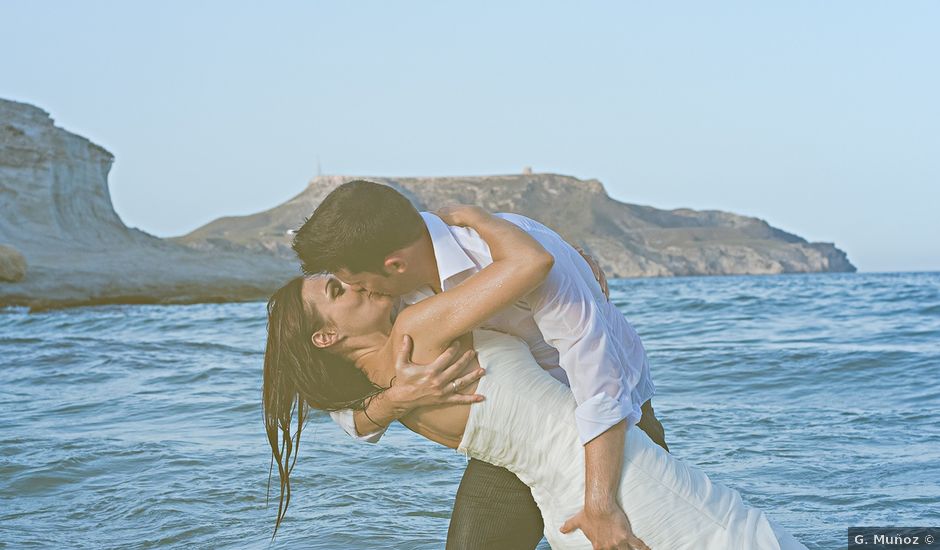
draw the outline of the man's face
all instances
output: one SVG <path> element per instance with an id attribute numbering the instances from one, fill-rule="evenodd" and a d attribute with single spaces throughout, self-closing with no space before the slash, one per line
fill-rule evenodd
<path id="1" fill-rule="evenodd" d="M 361 289 L 375 293 L 388 295 L 397 297 L 412 292 L 417 289 L 413 285 L 408 283 L 408 277 L 404 274 L 394 273 L 386 275 L 368 272 L 360 272 L 354 273 L 344 268 L 336 270 L 334 274 L 337 278 L 355 289 Z"/>

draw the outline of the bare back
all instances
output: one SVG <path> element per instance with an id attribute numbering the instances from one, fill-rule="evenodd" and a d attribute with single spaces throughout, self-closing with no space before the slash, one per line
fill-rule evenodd
<path id="1" fill-rule="evenodd" d="M 469 416 L 470 404 L 449 404 L 416 408 L 403 416 L 398 420 L 409 429 L 427 438 L 450 448 L 457 448 L 462 437 Z M 398 354 L 402 345 L 402 335 L 407 334 L 411 337 L 414 344 L 412 359 L 415 363 L 424 364 L 430 363 L 439 356 L 449 343 L 442 345 L 429 331 L 416 329 L 406 332 L 411 324 L 406 316 L 400 317 L 394 326 L 387 347 L 372 364 L 375 370 L 370 370 L 370 378 L 383 384 L 394 375 L 394 359 Z M 472 349 L 473 344 L 472 334 L 468 333 L 458 338 L 462 350 Z M 477 381 L 459 389 L 460 393 L 471 394 L 476 391 Z M 480 367 L 475 357 L 467 367 L 467 372 Z"/>

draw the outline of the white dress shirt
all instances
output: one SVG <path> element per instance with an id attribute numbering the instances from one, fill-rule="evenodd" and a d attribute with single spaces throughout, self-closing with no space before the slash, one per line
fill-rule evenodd
<path id="1" fill-rule="evenodd" d="M 556 378 L 570 386 L 578 405 L 576 411 L 576 425 L 583 445 L 625 418 L 630 427 L 641 418 L 641 406 L 655 393 L 646 352 L 635 330 L 603 293 L 590 267 L 580 254 L 551 229 L 533 220 L 517 214 L 495 214 L 522 228 L 554 256 L 555 262 L 545 282 L 521 300 L 504 308 L 484 323 L 482 327 L 515 335 L 527 342 L 537 362 Z M 473 229 L 449 226 L 433 213 L 421 212 L 430 234 L 443 292 L 455 286 L 493 261 L 488 245 Z M 362 436 L 357 433 L 352 410 L 330 412 L 332 418 L 350 435 L 360 441 L 377 442 L 386 428 Z M 427 286 L 401 298 L 405 307 L 433 295 L 431 288 Z"/>

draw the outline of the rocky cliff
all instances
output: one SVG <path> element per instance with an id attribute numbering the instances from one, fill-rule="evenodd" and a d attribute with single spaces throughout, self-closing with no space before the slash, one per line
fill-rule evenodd
<path id="1" fill-rule="evenodd" d="M 0 99 L 0 244 L 11 246 L 25 257 L 25 276 L 19 282 L 0 282 L 0 305 L 25 305 L 37 308 L 53 306 L 116 302 L 182 302 L 263 298 L 276 284 L 297 271 L 294 263 L 268 255 L 197 251 L 125 226 L 112 207 L 107 179 L 114 158 L 106 149 L 56 126 L 48 113 L 31 105 Z"/>
<path id="2" fill-rule="evenodd" d="M 553 174 L 521 174 L 501 176 L 424 178 L 365 178 L 392 186 L 408 197 L 421 210 L 431 210 L 450 203 L 478 204 L 492 211 L 517 212 L 541 221 L 559 232 L 570 241 L 593 253 L 610 277 L 795 273 L 799 272 L 856 271 L 845 254 L 830 243 L 809 243 L 804 239 L 771 226 L 762 220 L 721 211 L 667 210 L 618 202 L 608 196 L 600 182 Z M 175 240 L 201 250 L 262 251 L 293 259 L 287 231 L 298 227 L 328 193 L 343 182 L 356 178 L 349 176 L 315 177 L 304 191 L 280 206 L 249 216 L 221 218 Z"/>

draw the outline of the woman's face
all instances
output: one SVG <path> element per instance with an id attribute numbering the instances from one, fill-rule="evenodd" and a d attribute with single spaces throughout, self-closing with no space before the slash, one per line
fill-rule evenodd
<path id="1" fill-rule="evenodd" d="M 391 326 L 391 313 L 394 299 L 387 295 L 371 293 L 365 290 L 357 290 L 331 275 L 318 275 L 304 279 L 302 292 L 305 305 L 318 311 L 325 321 L 328 331 L 331 327 L 341 337 L 359 336 L 379 331 Z"/>

